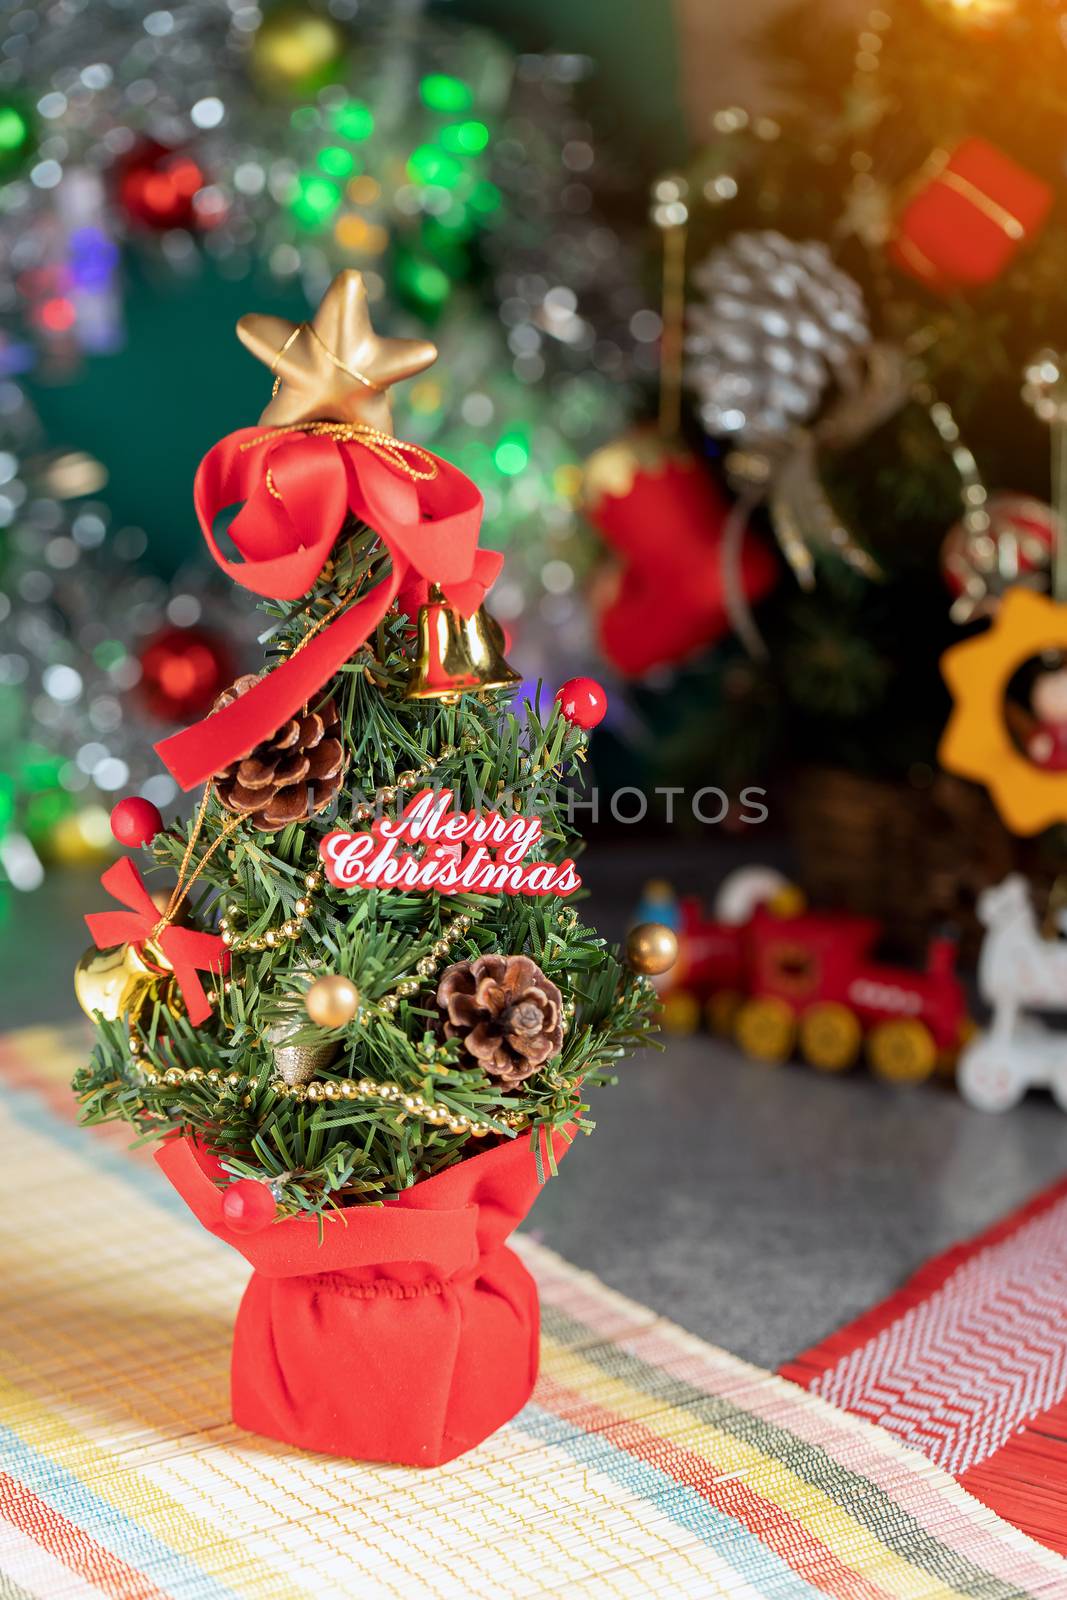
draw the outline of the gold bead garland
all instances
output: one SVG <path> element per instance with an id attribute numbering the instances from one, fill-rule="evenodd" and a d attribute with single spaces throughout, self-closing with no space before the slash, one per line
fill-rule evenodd
<path id="1" fill-rule="evenodd" d="M 394 783 L 379 787 L 375 792 L 374 801 L 363 802 L 355 809 L 354 818 L 358 823 L 373 819 L 381 806 L 394 804 L 400 792 L 412 791 L 421 780 L 431 775 L 437 767 L 458 754 L 471 752 L 479 747 L 480 741 L 472 735 L 467 735 L 460 746 L 445 745 L 434 760 L 423 763 L 417 767 L 397 773 Z"/>
<path id="2" fill-rule="evenodd" d="M 379 1101 L 395 1107 L 401 1113 L 454 1134 L 467 1134 L 475 1138 L 483 1138 L 497 1131 L 501 1125 L 517 1132 L 530 1124 L 530 1114 L 520 1111 L 501 1113 L 490 1122 L 478 1120 L 426 1100 L 420 1093 L 407 1091 L 400 1084 L 363 1079 L 357 1080 L 324 1081 L 314 1080 L 306 1085 L 288 1085 L 281 1081 L 271 1083 L 277 1097 L 318 1104 L 349 1100 Z M 237 1073 L 223 1074 L 218 1069 L 172 1068 L 161 1073 L 149 1068 L 144 1069 L 145 1082 L 153 1088 L 173 1089 L 205 1082 L 219 1089 L 235 1091 L 253 1080 Z M 243 1096 L 244 1105 L 251 1105 L 251 1095 Z"/>
<path id="3" fill-rule="evenodd" d="M 434 971 L 439 960 L 449 953 L 453 941 L 469 932 L 474 920 L 469 913 L 459 913 L 448 925 L 432 946 L 429 954 L 419 959 L 415 968 L 419 978 L 429 977 Z M 374 1002 L 372 1007 L 388 1017 L 397 1009 L 401 1000 L 418 992 L 420 984 L 417 978 L 402 980 L 393 992 Z M 133 1057 L 142 1054 L 143 1045 L 138 1035 L 131 1029 L 128 1038 L 128 1047 Z M 306 886 L 312 890 L 321 885 L 321 873 L 309 873 L 305 879 Z M 230 994 L 234 981 L 227 978 L 222 985 L 223 994 Z M 254 947 L 250 944 L 243 946 L 230 942 L 229 949 Z M 209 1000 L 214 1004 L 214 995 L 209 995 Z M 244 980 L 236 980 L 240 986 Z"/>
<path id="4" fill-rule="evenodd" d="M 271 1088 L 278 1097 L 317 1103 L 356 1099 L 381 1101 L 434 1127 L 442 1127 L 455 1134 L 467 1134 L 479 1138 L 492 1134 L 501 1124 L 518 1131 L 530 1121 L 528 1113 L 509 1112 L 495 1118 L 493 1123 L 477 1120 L 427 1101 L 421 1094 L 408 1092 L 400 1084 L 363 1079 L 357 1081 L 349 1079 L 325 1082 L 315 1080 L 306 1085 L 288 1085 L 281 1081 L 271 1083 Z M 238 1090 L 253 1079 L 237 1073 L 223 1074 L 217 1069 L 179 1068 L 173 1067 L 161 1072 L 148 1068 L 143 1069 L 146 1083 L 153 1088 L 173 1089 L 205 1082 L 222 1090 Z M 246 1095 L 243 1100 L 246 1105 L 251 1103 L 251 1096 Z"/>
<path id="5" fill-rule="evenodd" d="M 277 928 L 268 929 L 262 934 L 243 938 L 235 934 L 230 924 L 230 918 L 234 915 L 236 908 L 232 907 L 220 921 L 219 927 L 223 943 L 231 953 L 260 952 L 268 948 L 276 948 L 280 943 L 298 938 L 303 930 L 303 924 L 313 908 L 310 896 L 318 892 L 323 885 L 324 875 L 319 869 L 315 869 L 306 873 L 303 881 L 306 893 L 295 901 L 292 918 L 288 918 Z"/>
<path id="6" fill-rule="evenodd" d="M 485 1137 L 498 1130 L 493 1123 L 476 1120 L 425 1100 L 421 1094 L 409 1092 L 396 1083 L 376 1081 L 365 1078 L 358 1080 L 322 1081 L 314 1080 L 306 1085 L 271 1084 L 275 1092 L 298 1102 L 327 1103 L 343 1100 L 379 1100 L 433 1127 L 441 1127 L 454 1134 L 468 1134 L 475 1138 Z M 529 1123 L 528 1113 L 510 1112 L 494 1119 L 495 1123 L 517 1130 Z"/>
<path id="7" fill-rule="evenodd" d="M 142 1069 L 146 1084 L 153 1087 L 176 1088 L 188 1085 L 196 1085 L 202 1082 L 221 1088 L 237 1089 L 243 1084 L 253 1081 L 248 1076 L 236 1073 L 225 1074 L 218 1069 L 183 1068 L 171 1067 L 161 1071 L 144 1065 Z"/>

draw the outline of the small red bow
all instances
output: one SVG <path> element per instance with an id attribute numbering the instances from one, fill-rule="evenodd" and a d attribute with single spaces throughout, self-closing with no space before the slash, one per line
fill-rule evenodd
<path id="1" fill-rule="evenodd" d="M 105 948 L 124 943 L 132 944 L 140 950 L 150 937 L 172 968 L 176 982 L 185 1002 L 190 1023 L 197 1026 L 211 1014 L 211 1007 L 197 972 L 202 971 L 224 974 L 229 969 L 229 952 L 219 936 L 171 924 L 156 934 L 161 915 L 135 866 L 129 858 L 123 858 L 108 869 L 101 878 L 102 886 L 129 910 L 87 914 L 86 921 L 97 948 Z"/>
<path id="2" fill-rule="evenodd" d="M 317 694 L 375 629 L 399 594 L 406 609 L 418 607 L 431 584 L 440 585 L 449 601 L 468 617 L 478 609 L 502 565 L 501 555 L 477 548 L 483 497 L 470 479 L 449 462 L 369 430 L 360 438 L 326 427 L 323 431 L 243 429 L 222 439 L 201 462 L 195 485 L 195 504 L 203 535 L 216 562 L 234 581 L 262 596 L 291 601 L 308 592 L 319 576 L 350 513 L 375 528 L 392 559 L 391 573 L 255 686 L 219 712 L 155 746 L 163 761 L 182 788 L 190 789 L 246 754 Z M 242 559 L 228 560 L 215 538 L 214 523 L 224 508 L 244 502 L 228 532 Z"/>

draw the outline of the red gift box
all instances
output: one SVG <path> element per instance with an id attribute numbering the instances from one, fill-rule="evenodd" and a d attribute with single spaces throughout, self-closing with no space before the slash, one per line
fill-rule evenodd
<path id="1" fill-rule="evenodd" d="M 232 1413 L 237 1425 L 305 1449 L 360 1460 L 431 1466 L 448 1461 L 481 1441 L 518 1412 L 530 1397 L 538 1372 L 539 1306 L 534 1280 L 505 1242 L 533 1204 L 541 1185 L 534 1151 L 525 1137 L 498 1145 L 413 1186 L 383 1205 L 362 1205 L 325 1216 L 321 1225 L 316 1217 L 287 1218 L 252 1233 L 233 1231 L 224 1220 L 217 1162 L 189 1139 L 168 1139 L 155 1156 L 167 1178 L 207 1229 L 243 1254 L 254 1269 L 237 1315 L 231 1365 Z M 570 1147 L 559 1131 L 553 1138 L 557 1159 Z"/>
<path id="2" fill-rule="evenodd" d="M 910 275 L 943 292 L 972 288 L 996 281 L 1023 244 L 1034 237 L 1047 218 L 1053 200 L 1053 188 L 985 140 L 975 137 L 964 140 L 903 208 L 889 252 L 894 264 Z"/>

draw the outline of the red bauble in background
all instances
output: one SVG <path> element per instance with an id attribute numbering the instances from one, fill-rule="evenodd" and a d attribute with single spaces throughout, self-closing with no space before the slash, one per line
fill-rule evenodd
<path id="1" fill-rule="evenodd" d="M 1018 583 L 1040 590 L 1047 590 L 1056 538 L 1056 516 L 1050 506 L 1030 496 L 995 491 L 984 504 L 988 525 L 971 532 L 963 519 L 955 524 L 942 544 L 940 563 L 943 577 L 954 598 L 950 616 L 958 624 L 995 615 L 1005 590 Z"/>
<path id="2" fill-rule="evenodd" d="M 189 153 L 170 148 L 151 140 L 143 140 L 134 147 L 118 168 L 118 196 L 121 207 L 131 221 L 153 230 L 164 231 L 178 228 L 196 230 L 212 225 L 218 219 L 212 211 L 198 206 L 197 197 L 205 188 L 207 181 L 203 170 Z"/>
<path id="3" fill-rule="evenodd" d="M 199 627 L 166 626 L 150 637 L 141 650 L 139 660 L 141 669 L 140 692 L 150 712 L 165 722 L 185 722 L 209 710 L 220 692 L 232 681 L 235 671 L 232 655 L 224 640 Z"/>
<path id="4" fill-rule="evenodd" d="M 268 1186 L 259 1180 L 241 1179 L 229 1185 L 224 1192 L 222 1202 L 222 1213 L 227 1225 L 236 1232 L 246 1233 L 257 1232 L 273 1222 L 277 1214 L 277 1204 Z"/>
<path id="5" fill-rule="evenodd" d="M 577 727 L 588 731 L 598 726 L 605 716 L 608 705 L 607 695 L 602 686 L 590 677 L 575 677 L 564 683 L 557 692 L 555 698 L 559 704 L 563 717 Z"/>
<path id="6" fill-rule="evenodd" d="M 158 808 L 142 796 L 129 796 L 119 801 L 112 810 L 110 818 L 111 831 L 118 842 L 130 849 L 149 844 L 163 828 L 163 818 Z"/>
<path id="7" fill-rule="evenodd" d="M 722 539 L 731 505 L 703 463 L 683 446 L 642 430 L 604 447 L 588 460 L 585 473 L 584 498 L 587 515 L 622 564 L 594 590 L 593 603 L 598 615 L 599 642 L 605 658 L 625 677 L 637 678 L 660 666 L 674 666 L 713 644 L 730 630 Z M 770 591 L 779 570 L 765 543 L 746 533 L 738 565 L 739 599 L 754 603 Z"/>

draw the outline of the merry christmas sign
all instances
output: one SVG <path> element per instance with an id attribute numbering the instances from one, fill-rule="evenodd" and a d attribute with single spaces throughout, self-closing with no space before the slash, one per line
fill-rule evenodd
<path id="1" fill-rule="evenodd" d="M 403 891 L 423 890 L 449 894 L 499 894 L 568 897 L 582 884 L 572 859 L 557 863 L 526 859 L 543 834 L 540 818 L 496 812 L 456 811 L 453 791 L 425 789 L 413 798 L 397 819 L 381 818 L 367 832 L 333 831 L 321 841 L 320 852 L 328 880 L 340 889 L 391 888 Z"/>

